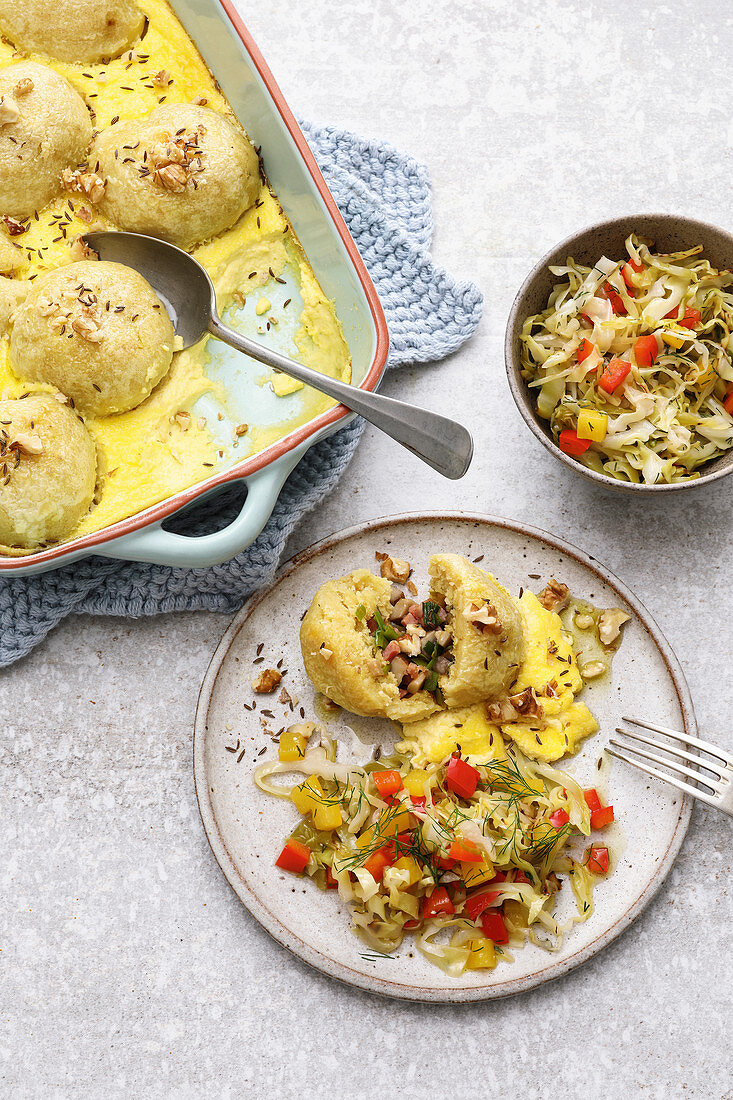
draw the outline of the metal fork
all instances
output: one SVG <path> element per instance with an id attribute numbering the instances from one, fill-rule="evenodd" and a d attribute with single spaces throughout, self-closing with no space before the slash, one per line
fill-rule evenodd
<path id="1" fill-rule="evenodd" d="M 686 746 L 692 746 L 713 758 L 709 760 L 676 745 L 664 742 L 618 727 L 615 731 L 634 743 L 629 744 L 612 737 L 609 741 L 609 754 L 649 774 L 674 786 L 680 790 L 733 817 L 733 755 L 708 742 L 673 730 L 666 727 L 654 725 L 643 720 L 623 716 L 622 721 L 662 734 Z M 694 786 L 672 775 L 640 762 L 634 756 L 656 763 L 672 772 L 691 778 L 699 786 Z M 665 757 L 637 746 L 636 742 L 669 755 Z M 680 763 L 668 757 L 676 758 L 687 763 Z"/>

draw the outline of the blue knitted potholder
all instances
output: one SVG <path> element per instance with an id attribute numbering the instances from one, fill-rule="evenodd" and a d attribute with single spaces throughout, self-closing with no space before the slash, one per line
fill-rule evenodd
<path id="1" fill-rule="evenodd" d="M 304 132 L 369 270 L 385 311 L 390 337 L 389 367 L 438 360 L 458 348 L 475 330 L 482 312 L 482 295 L 474 284 L 457 281 L 432 262 L 428 251 L 433 230 L 428 174 L 424 167 L 390 147 L 364 140 L 340 129 L 303 124 Z M 358 419 L 309 450 L 285 483 L 271 517 L 256 541 L 233 560 L 208 569 L 185 569 L 93 557 L 42 575 L 0 580 L 0 665 L 11 664 L 40 642 L 59 620 L 71 613 L 140 616 L 178 610 L 204 609 L 233 613 L 252 592 L 273 580 L 287 537 L 298 521 L 333 489 L 355 451 L 364 423 Z M 230 488 L 168 525 L 184 534 L 202 534 L 231 522 L 241 507 L 244 489 Z"/>

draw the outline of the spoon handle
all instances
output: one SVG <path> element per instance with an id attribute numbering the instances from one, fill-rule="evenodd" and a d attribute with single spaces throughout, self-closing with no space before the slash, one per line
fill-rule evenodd
<path id="1" fill-rule="evenodd" d="M 456 422 L 433 412 L 372 392 L 363 390 L 313 370 L 232 330 L 222 323 L 218 316 L 212 315 L 209 327 L 211 333 L 224 342 L 266 365 L 276 369 L 328 395 L 358 414 L 395 440 L 447 478 L 459 480 L 466 472 L 473 456 L 473 440 L 468 430 Z"/>

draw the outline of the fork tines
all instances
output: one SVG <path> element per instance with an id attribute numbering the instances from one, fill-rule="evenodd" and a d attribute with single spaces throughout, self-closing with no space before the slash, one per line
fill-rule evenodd
<path id="1" fill-rule="evenodd" d="M 706 741 L 639 719 L 623 716 L 622 721 L 666 736 L 679 744 L 661 741 L 620 727 L 615 731 L 629 740 L 625 742 L 612 737 L 609 741 L 609 754 L 643 771 L 671 784 L 686 793 L 728 813 L 733 815 L 733 755 Z M 668 770 L 662 771 L 641 761 L 650 761 Z M 677 776 L 685 776 L 697 785 L 686 782 Z M 686 751 L 689 746 L 698 749 L 698 753 Z M 658 751 L 652 752 L 639 746 L 645 746 Z"/>

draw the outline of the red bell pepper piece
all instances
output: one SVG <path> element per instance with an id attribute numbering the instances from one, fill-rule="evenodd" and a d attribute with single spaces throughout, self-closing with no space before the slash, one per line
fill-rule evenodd
<path id="1" fill-rule="evenodd" d="M 370 773 L 371 777 L 379 793 L 384 798 L 395 794 L 402 788 L 402 777 L 399 771 L 395 770 L 383 770 Z"/>
<path id="2" fill-rule="evenodd" d="M 338 883 L 330 867 L 326 867 L 326 889 L 338 889 Z"/>
<path id="3" fill-rule="evenodd" d="M 635 342 L 633 346 L 634 354 L 637 365 L 642 366 L 651 366 L 658 356 L 659 350 L 657 338 L 653 333 L 639 338 Z"/>
<path id="4" fill-rule="evenodd" d="M 423 919 L 428 919 L 436 916 L 440 914 L 450 915 L 454 913 L 455 909 L 446 889 L 439 886 L 434 889 L 431 893 L 424 898 L 422 909 L 422 915 Z"/>
<path id="5" fill-rule="evenodd" d="M 446 857 L 440 856 L 437 861 L 438 866 L 441 870 L 448 871 L 455 867 L 456 860 Z"/>
<path id="6" fill-rule="evenodd" d="M 411 796 L 411 800 L 413 804 L 418 807 L 426 807 L 426 796 L 415 796 Z"/>
<path id="7" fill-rule="evenodd" d="M 387 867 L 391 866 L 394 861 L 394 848 L 391 846 L 383 846 L 368 857 L 363 864 L 364 868 L 372 875 L 376 882 L 381 882 L 385 871 Z"/>
<path id="8" fill-rule="evenodd" d="M 311 848 L 299 841 L 291 838 L 285 845 L 276 862 L 276 866 L 293 873 L 297 874 L 302 873 L 306 866 L 311 854 Z"/>
<path id="9" fill-rule="evenodd" d="M 509 936 L 502 915 L 497 912 L 485 912 L 481 918 L 481 923 L 485 936 L 498 944 L 504 944 L 508 942 Z"/>
<path id="10" fill-rule="evenodd" d="M 483 855 L 475 845 L 469 842 L 459 840 L 455 840 L 450 845 L 448 851 L 448 855 L 451 859 L 461 862 L 481 863 L 483 859 Z"/>
<path id="11" fill-rule="evenodd" d="M 446 786 L 456 794 L 464 798 L 470 798 L 474 793 L 478 784 L 479 772 L 465 761 L 458 754 L 453 754 L 450 759 L 446 774 Z"/>
<path id="12" fill-rule="evenodd" d="M 609 853 L 607 847 L 590 847 L 587 865 L 588 869 L 593 873 L 597 875 L 607 874 L 609 867 Z"/>
<path id="13" fill-rule="evenodd" d="M 614 813 L 612 805 L 591 812 L 590 819 L 590 824 L 592 829 L 601 829 L 614 821 Z"/>
<path id="14" fill-rule="evenodd" d="M 613 393 L 623 382 L 631 370 L 631 362 L 614 357 L 603 372 L 598 383 L 599 387 L 609 394 Z"/>
<path id="15" fill-rule="evenodd" d="M 403 928 L 405 930 L 413 930 L 419 927 L 420 921 L 415 919 L 409 919 L 404 923 Z"/>
<path id="16" fill-rule="evenodd" d="M 598 291 L 598 296 L 607 298 L 611 304 L 614 314 L 619 315 L 626 315 L 627 311 L 626 307 L 619 293 L 609 285 L 607 284 Z"/>
<path id="17" fill-rule="evenodd" d="M 723 403 L 724 408 L 729 414 L 733 416 L 733 384 L 729 389 L 727 394 Z"/>
<path id="18" fill-rule="evenodd" d="M 680 326 L 690 329 L 694 329 L 700 324 L 701 318 L 701 312 L 695 308 L 686 307 L 684 315 L 678 322 Z"/>
<path id="19" fill-rule="evenodd" d="M 584 337 L 579 346 L 577 352 L 577 360 L 579 363 L 584 361 L 591 356 L 596 349 L 594 344 Z"/>
<path id="20" fill-rule="evenodd" d="M 520 869 L 516 869 L 514 873 L 514 880 L 515 882 L 528 884 L 531 881 L 524 871 Z"/>
<path id="21" fill-rule="evenodd" d="M 635 273 L 639 273 L 644 270 L 644 265 L 630 258 L 627 262 L 621 269 L 621 274 L 626 286 L 630 289 L 635 289 L 635 285 L 632 278 Z"/>
<path id="22" fill-rule="evenodd" d="M 498 896 L 498 891 L 490 891 L 473 895 L 466 898 L 465 908 L 470 920 L 476 922 L 481 914 L 492 905 Z"/>
<path id="23" fill-rule="evenodd" d="M 591 440 L 581 439 L 578 436 L 576 431 L 572 429 L 565 429 L 559 433 L 558 445 L 561 451 L 572 456 L 578 456 L 584 453 L 591 445 Z"/>
<path id="24" fill-rule="evenodd" d="M 596 788 L 591 788 L 583 791 L 585 801 L 588 807 L 591 812 L 601 809 L 602 805 L 598 794 Z"/>
<path id="25" fill-rule="evenodd" d="M 549 820 L 554 829 L 559 829 L 569 821 L 569 814 L 563 809 L 559 808 L 551 814 Z"/>

